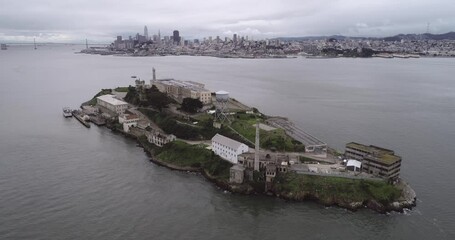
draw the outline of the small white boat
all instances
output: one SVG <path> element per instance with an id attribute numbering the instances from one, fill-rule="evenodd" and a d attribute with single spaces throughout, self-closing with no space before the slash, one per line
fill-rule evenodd
<path id="1" fill-rule="evenodd" d="M 63 116 L 66 117 L 72 117 L 72 110 L 68 107 L 64 107 L 63 110 Z"/>

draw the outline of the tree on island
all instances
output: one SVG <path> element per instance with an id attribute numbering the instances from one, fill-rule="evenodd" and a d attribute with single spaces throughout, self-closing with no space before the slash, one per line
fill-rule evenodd
<path id="1" fill-rule="evenodd" d="M 195 113 L 200 109 L 204 106 L 203 105 L 202 102 L 198 99 L 188 98 L 184 98 L 182 103 L 181 105 L 181 109 L 186 112 L 191 113 Z"/>
<path id="2" fill-rule="evenodd" d="M 139 102 L 138 94 L 135 87 L 134 87 L 130 85 L 128 88 L 128 90 L 126 96 L 124 98 L 125 101 L 134 105 L 139 105 L 140 101 Z"/>
<path id="3" fill-rule="evenodd" d="M 166 94 L 161 92 L 157 89 L 155 85 L 154 84 L 151 88 L 146 90 L 146 94 L 147 102 L 148 105 L 153 107 L 159 110 L 160 111 L 164 108 L 166 108 L 169 104 L 174 102 L 173 100 L 169 98 Z"/>

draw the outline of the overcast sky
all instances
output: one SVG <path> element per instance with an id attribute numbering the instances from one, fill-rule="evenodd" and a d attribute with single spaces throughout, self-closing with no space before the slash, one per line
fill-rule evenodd
<path id="1" fill-rule="evenodd" d="M 0 0 L 0 41 L 5 42 L 18 41 L 22 42 L 31 41 L 35 38 L 39 41 L 66 42 L 82 42 L 87 38 L 91 41 L 110 42 L 118 35 L 128 36 L 143 32 L 144 25 L 148 26 L 150 36 L 156 34 L 160 28 L 162 36 L 172 34 L 172 30 L 177 29 L 184 38 L 189 39 L 211 36 L 230 36 L 234 33 L 260 39 L 282 36 L 314 36 L 327 35 L 370 36 L 374 37 L 389 36 L 401 33 L 426 33 L 428 22 L 430 33 L 443 33 L 455 30 L 455 0 L 280 0 L 211 0 L 100 0 Z"/>

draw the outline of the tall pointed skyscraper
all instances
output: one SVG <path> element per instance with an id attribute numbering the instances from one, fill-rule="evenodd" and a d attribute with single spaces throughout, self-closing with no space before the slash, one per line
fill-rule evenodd
<path id="1" fill-rule="evenodd" d="M 148 33 L 148 29 L 147 26 L 144 26 L 144 35 L 147 41 L 150 40 L 149 37 Z"/>

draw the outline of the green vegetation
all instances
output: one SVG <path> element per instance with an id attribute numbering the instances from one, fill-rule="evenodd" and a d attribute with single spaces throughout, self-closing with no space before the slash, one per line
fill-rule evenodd
<path id="1" fill-rule="evenodd" d="M 97 101 L 97 99 L 96 98 L 103 95 L 110 94 L 112 93 L 112 89 L 103 89 L 98 93 L 90 100 L 81 104 L 84 106 L 88 105 L 92 106 L 96 105 Z"/>
<path id="2" fill-rule="evenodd" d="M 162 112 L 158 112 L 150 109 L 142 108 L 137 109 L 148 117 L 148 118 L 154 122 L 162 129 L 169 134 L 173 134 L 179 138 L 183 139 L 192 140 L 208 140 L 218 133 L 230 138 L 234 139 L 238 141 L 242 141 L 240 137 L 228 128 L 224 127 L 220 129 L 213 128 L 213 117 L 205 118 L 201 118 L 197 125 L 186 124 L 177 121 L 174 116 L 168 115 Z"/>
<path id="3" fill-rule="evenodd" d="M 181 106 L 181 110 L 182 110 L 189 113 L 196 113 L 197 111 L 203 107 L 203 103 L 198 99 L 188 98 L 184 98 L 182 103 Z"/>
<path id="4" fill-rule="evenodd" d="M 124 99 L 127 102 L 137 106 L 152 107 L 160 111 L 164 108 L 166 108 L 170 103 L 174 103 L 175 101 L 169 97 L 164 93 L 160 92 L 154 85 L 149 89 L 142 89 L 138 91 L 135 87 L 129 85 L 128 89 L 127 94 Z"/>
<path id="5" fill-rule="evenodd" d="M 333 48 L 329 47 L 331 48 L 326 48 L 322 49 L 322 53 L 325 55 L 330 56 L 337 56 L 340 54 L 344 57 L 372 57 L 373 54 L 375 54 L 375 51 L 369 48 L 361 48 L 360 51 L 356 48 L 354 49 L 339 49 Z"/>
<path id="6" fill-rule="evenodd" d="M 399 198 L 401 191 L 394 186 L 382 181 L 351 179 L 336 177 L 327 177 L 307 175 L 302 175 L 294 173 L 279 174 L 275 179 L 274 187 L 277 192 L 299 194 L 306 193 L 314 196 L 318 196 L 319 199 L 335 199 L 347 202 L 363 202 L 369 200 L 375 200 L 383 204 L 387 204 Z"/>
<path id="7" fill-rule="evenodd" d="M 157 158 L 164 162 L 180 167 L 200 168 L 204 170 L 211 175 L 217 178 L 227 180 L 229 179 L 229 170 L 232 164 L 228 162 L 223 160 L 218 156 L 214 155 L 212 151 L 206 149 L 204 145 L 190 145 L 180 141 L 174 141 L 174 142 L 167 144 L 161 149 L 157 151 Z"/>
<path id="8" fill-rule="evenodd" d="M 260 144 L 262 148 L 271 149 L 275 149 L 279 151 L 304 151 L 304 145 L 299 142 L 294 140 L 285 134 L 284 130 L 278 129 L 267 131 L 260 129 Z M 253 142 L 255 141 L 255 135 L 256 131 L 255 127 L 256 121 L 256 116 L 254 115 L 242 113 L 237 113 L 235 116 L 231 126 L 233 128 L 242 135 L 248 139 Z M 259 122 L 264 122 L 262 118 L 258 118 Z"/>
<path id="9" fill-rule="evenodd" d="M 174 117 L 168 115 L 164 113 L 148 109 L 143 108 L 139 108 L 139 110 L 155 123 L 168 134 L 173 134 L 178 137 L 184 139 L 192 140 L 196 140 L 207 139 L 208 132 L 203 131 L 204 129 L 177 122 Z"/>
<path id="10" fill-rule="evenodd" d="M 114 91 L 119 92 L 128 92 L 129 88 L 130 87 L 118 87 L 114 89 Z"/>
<path id="11" fill-rule="evenodd" d="M 301 163 L 315 162 L 315 160 L 311 158 L 303 156 L 299 156 L 299 159 Z"/>

